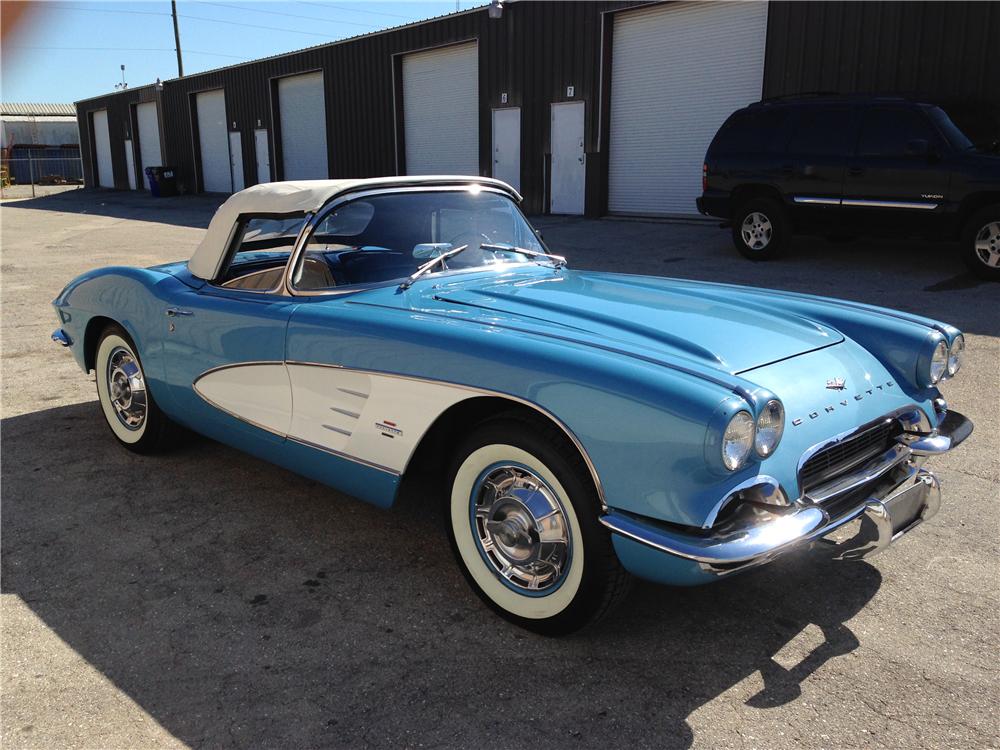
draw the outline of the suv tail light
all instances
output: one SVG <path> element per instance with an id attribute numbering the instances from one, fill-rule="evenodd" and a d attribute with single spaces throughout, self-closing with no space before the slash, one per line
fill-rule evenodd
<path id="1" fill-rule="evenodd" d="M 707 178 L 708 168 L 707 163 L 703 163 L 702 178 L 702 187 L 703 193 L 707 191 L 708 182 Z"/>

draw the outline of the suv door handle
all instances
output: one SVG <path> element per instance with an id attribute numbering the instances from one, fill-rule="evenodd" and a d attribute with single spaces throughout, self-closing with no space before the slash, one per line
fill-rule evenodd
<path id="1" fill-rule="evenodd" d="M 848 174 L 851 176 L 859 176 L 863 175 L 866 171 L 864 167 L 859 167 L 855 166 L 848 169 Z"/>
<path id="2" fill-rule="evenodd" d="M 166 309 L 166 314 L 168 317 L 185 316 L 192 316 L 194 313 L 191 311 L 175 307 L 171 307 Z"/>

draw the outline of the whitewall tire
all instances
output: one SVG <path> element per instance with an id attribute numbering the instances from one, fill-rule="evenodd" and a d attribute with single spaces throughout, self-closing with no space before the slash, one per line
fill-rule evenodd
<path id="1" fill-rule="evenodd" d="M 98 343 L 95 359 L 95 369 L 98 397 L 105 420 L 113 435 L 125 447 L 137 453 L 149 453 L 164 445 L 170 421 L 159 409 L 152 397 L 136 348 L 128 334 L 118 326 L 112 325 L 105 329 Z"/>
<path id="2" fill-rule="evenodd" d="M 450 475 L 447 516 L 450 539 L 459 564 L 473 589 L 497 613 L 521 626 L 550 636 L 572 632 L 604 615 L 627 591 L 629 579 L 614 554 L 608 532 L 599 524 L 600 505 L 587 469 L 576 450 L 554 426 L 514 418 L 495 419 L 480 425 L 456 452 Z"/>

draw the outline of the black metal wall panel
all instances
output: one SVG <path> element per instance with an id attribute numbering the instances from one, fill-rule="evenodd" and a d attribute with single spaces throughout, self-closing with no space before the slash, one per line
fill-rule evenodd
<path id="1" fill-rule="evenodd" d="M 455 14 L 383 32 L 164 82 L 161 90 L 151 86 L 77 102 L 87 185 L 95 184 L 90 112 L 108 108 L 115 185 L 128 188 L 123 142 L 134 129 L 133 104 L 159 99 L 165 163 L 177 168 L 181 185 L 191 192 L 200 189 L 198 144 L 193 122 L 193 95 L 200 91 L 225 88 L 228 126 L 241 132 L 246 184 L 257 182 L 254 129 L 268 129 L 273 177 L 282 178 L 276 79 L 321 69 L 324 74 L 329 175 L 334 178 L 381 176 L 403 173 L 401 55 L 425 49 L 474 40 L 479 48 L 479 126 L 480 174 L 491 174 L 492 110 L 504 106 L 521 107 L 521 184 L 526 212 L 547 211 L 551 104 L 568 100 L 567 87 L 574 87 L 572 99 L 586 102 L 587 214 L 602 214 L 606 205 L 612 26 L 616 12 L 645 2 L 509 2 L 500 19 L 490 19 L 485 8 Z M 1000 69 L 993 52 L 1000 37 L 1000 4 L 971 2 L 783 2 L 770 2 L 764 80 L 765 97 L 821 90 L 848 92 L 915 92 L 982 99 L 1000 110 Z"/>
<path id="2" fill-rule="evenodd" d="M 834 91 L 844 93 L 911 93 L 951 99 L 960 98 L 983 101 L 1000 111 L 1000 67 L 995 52 L 1000 33 L 1000 4 L 993 2 L 775 2 L 770 3 L 764 81 L 765 96 L 771 97 L 811 91 Z"/>

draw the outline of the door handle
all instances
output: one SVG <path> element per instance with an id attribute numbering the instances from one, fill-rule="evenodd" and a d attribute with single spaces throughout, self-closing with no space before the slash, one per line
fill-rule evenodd
<path id="1" fill-rule="evenodd" d="M 848 170 L 848 174 L 852 176 L 860 176 L 864 174 L 866 170 L 862 167 L 850 167 Z"/>
<path id="2" fill-rule="evenodd" d="M 192 316 L 194 313 L 191 311 L 175 307 L 171 307 L 166 309 L 166 314 L 168 317 L 185 316 Z"/>

